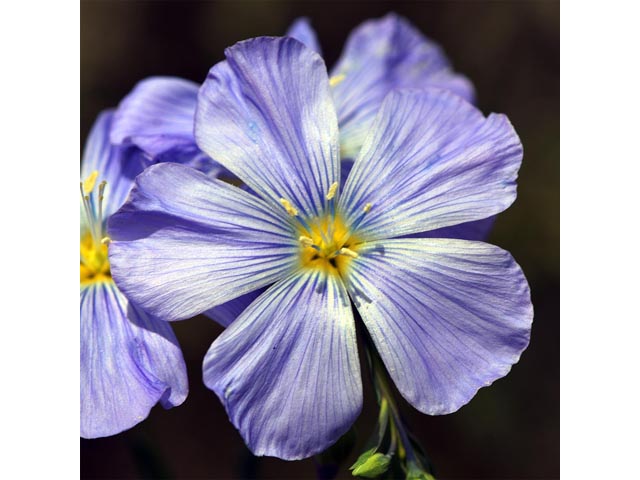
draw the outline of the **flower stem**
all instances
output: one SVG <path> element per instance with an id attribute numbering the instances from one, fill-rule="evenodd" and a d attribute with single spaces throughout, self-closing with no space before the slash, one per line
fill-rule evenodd
<path id="1" fill-rule="evenodd" d="M 396 454 L 406 472 L 416 469 L 426 470 L 410 439 L 399 410 L 391 384 L 391 379 L 381 358 L 367 332 L 364 332 L 366 351 L 372 380 L 380 407 L 379 420 L 379 443 L 382 443 L 388 424 L 390 433 L 390 446 L 387 454 L 392 455 Z"/>

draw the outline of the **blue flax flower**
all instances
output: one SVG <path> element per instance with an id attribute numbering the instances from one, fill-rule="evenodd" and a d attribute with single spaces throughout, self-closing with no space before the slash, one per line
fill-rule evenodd
<path id="1" fill-rule="evenodd" d="M 157 317 L 169 320 L 185 319 L 268 286 L 213 343 L 204 360 L 204 381 L 218 396 L 253 453 L 297 460 L 323 451 L 347 431 L 362 409 L 362 387 L 352 303 L 356 307 L 397 389 L 416 409 L 428 414 L 446 414 L 461 408 L 483 387 L 506 374 L 528 344 L 532 317 L 529 287 L 521 270 L 508 252 L 482 242 L 447 239 L 408 238 L 404 236 L 485 218 L 506 209 L 515 199 L 517 174 L 522 158 L 522 145 L 505 115 L 485 116 L 461 97 L 440 89 L 395 91 L 385 98 L 345 184 L 340 185 L 341 171 L 338 120 L 323 58 L 293 38 L 259 38 L 239 43 L 226 51 L 226 60 L 213 67 L 200 91 L 196 122 L 197 145 L 250 187 L 253 194 L 178 164 L 157 164 L 139 175 L 128 201 L 110 220 L 112 272 L 122 291 Z"/>
<path id="2" fill-rule="evenodd" d="M 181 404 L 187 396 L 188 387 L 185 364 L 177 341 L 169 324 L 153 318 L 132 304 L 116 286 L 111 276 L 108 258 L 108 239 L 104 230 L 107 219 L 125 200 L 132 186 L 135 175 L 141 172 L 144 163 L 138 150 L 113 147 L 109 142 L 109 132 L 112 120 L 112 111 L 99 115 L 87 141 L 82 165 L 80 247 L 80 306 L 81 346 L 80 361 L 81 419 L 80 432 L 82 437 L 91 438 L 113 435 L 132 427 L 147 417 L 150 410 L 159 400 L 166 409 Z"/>

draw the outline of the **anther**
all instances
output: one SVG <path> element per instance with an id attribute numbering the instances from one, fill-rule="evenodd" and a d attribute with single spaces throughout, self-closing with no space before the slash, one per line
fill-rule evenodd
<path id="1" fill-rule="evenodd" d="M 344 74 L 339 74 L 331 77 L 330 77 L 329 81 L 330 87 L 334 87 L 340 83 L 345 79 L 346 75 Z"/>
<path id="2" fill-rule="evenodd" d="M 334 182 L 330 187 L 328 192 L 326 196 L 326 199 L 329 200 L 333 199 L 336 193 L 338 186 L 338 182 Z"/>
<path id="3" fill-rule="evenodd" d="M 372 204 L 370 203 L 366 203 L 363 209 L 364 213 L 368 213 L 371 209 L 372 208 Z"/>
<path id="4" fill-rule="evenodd" d="M 101 244 L 105 245 L 109 245 L 111 242 L 112 241 L 110 237 L 106 236 L 101 239 Z"/>
<path id="5" fill-rule="evenodd" d="M 85 181 L 84 181 L 82 187 L 83 185 L 84 194 L 88 196 L 93 190 L 96 181 L 99 174 L 99 172 L 97 171 L 93 171 Z"/>
<path id="6" fill-rule="evenodd" d="M 304 236 L 300 236 L 299 239 L 299 241 L 303 246 L 308 247 L 313 247 L 314 245 L 313 239 L 309 238 L 311 237 Z"/>
<path id="7" fill-rule="evenodd" d="M 349 249 L 349 248 L 344 247 L 339 250 L 338 254 L 347 256 L 353 258 L 358 258 L 359 255 L 354 251 Z"/>
<path id="8" fill-rule="evenodd" d="M 292 206 L 292 204 L 287 200 L 283 198 L 280 198 L 280 202 L 281 204 L 285 209 L 288 214 L 292 216 L 297 216 L 298 214 L 298 210 Z"/>

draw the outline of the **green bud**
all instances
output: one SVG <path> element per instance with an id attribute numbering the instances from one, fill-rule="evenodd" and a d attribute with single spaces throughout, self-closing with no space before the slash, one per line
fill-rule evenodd
<path id="1" fill-rule="evenodd" d="M 350 468 L 350 470 L 353 470 L 357 468 L 361 465 L 365 463 L 368 458 L 373 455 L 376 451 L 377 447 L 375 447 L 371 449 L 366 451 L 360 455 L 356 461 Z"/>
<path id="2" fill-rule="evenodd" d="M 389 467 L 391 456 L 380 453 L 376 453 L 375 448 L 373 448 L 360 455 L 360 456 L 351 468 L 353 476 L 360 476 L 368 478 L 374 478 L 386 472 Z"/>
<path id="3" fill-rule="evenodd" d="M 435 477 L 427 472 L 421 470 L 416 468 L 411 468 L 407 473 L 406 480 L 435 480 Z"/>

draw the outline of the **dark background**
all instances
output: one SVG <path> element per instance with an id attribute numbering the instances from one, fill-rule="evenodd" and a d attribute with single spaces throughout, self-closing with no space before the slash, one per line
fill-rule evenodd
<path id="1" fill-rule="evenodd" d="M 81 142 L 100 110 L 114 106 L 139 80 L 152 75 L 181 76 L 201 83 L 211 65 L 223 59 L 223 49 L 242 39 L 263 35 L 282 35 L 295 18 L 308 15 L 317 31 L 328 66 L 334 63 L 350 30 L 366 19 L 394 11 L 407 17 L 424 33 L 442 45 L 457 70 L 467 75 L 476 85 L 479 107 L 485 112 L 507 113 L 522 139 L 525 155 L 519 179 L 519 196 L 514 205 L 499 216 L 489 241 L 510 251 L 523 268 L 531 285 L 535 315 L 530 346 L 508 376 L 481 390 L 471 402 L 455 414 L 438 417 L 424 416 L 402 401 L 406 421 L 431 456 L 440 479 L 476 479 L 559 478 L 559 3 L 550 1 L 486 2 L 296 2 L 272 1 L 250 2 L 82 1 L 81 6 Z M 252 458 L 215 395 L 201 384 L 201 362 L 208 348 L 221 330 L 213 321 L 202 317 L 173 324 L 188 365 L 191 392 L 183 405 L 168 411 L 157 406 L 147 420 L 127 432 L 108 438 L 80 442 L 82 478 L 291 478 L 299 479 L 315 477 L 314 461 L 287 462 L 270 458 Z M 359 441 L 364 441 L 375 425 L 376 403 L 371 388 L 365 388 L 365 407 L 356 425 Z M 350 478 L 347 468 L 359 452 L 352 452 L 338 478 Z"/>

